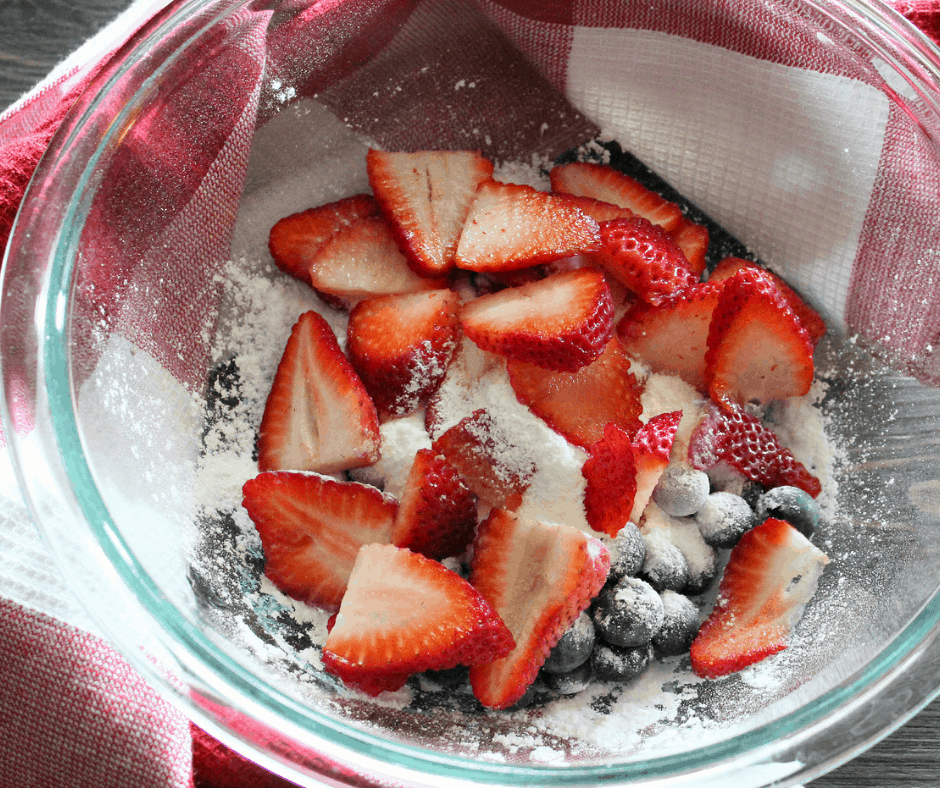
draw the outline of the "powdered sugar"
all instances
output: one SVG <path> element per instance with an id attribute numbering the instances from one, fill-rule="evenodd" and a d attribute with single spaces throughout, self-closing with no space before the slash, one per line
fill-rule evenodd
<path id="1" fill-rule="evenodd" d="M 262 638 L 248 616 L 238 630 L 237 640 L 265 660 L 277 661 L 288 654 L 303 666 L 289 674 L 306 687 L 305 697 L 384 736 L 383 715 L 411 714 L 416 705 L 435 717 L 440 732 L 432 745 L 496 762 L 518 757 L 546 764 L 635 752 L 654 740 L 657 755 L 685 749 L 709 737 L 722 738 L 721 726 L 712 727 L 706 716 L 689 710 L 699 699 L 699 684 L 679 658 L 653 664 L 641 678 L 626 686 L 595 685 L 574 698 L 554 700 L 531 711 L 518 711 L 477 719 L 473 714 L 457 715 L 450 721 L 440 708 L 460 708 L 460 695 L 434 702 L 431 681 L 367 702 L 349 690 L 324 695 L 319 649 L 326 637 L 326 614 L 284 596 L 261 574 L 254 584 L 244 581 L 243 593 L 266 633 Z M 220 368 L 231 362 L 237 373 L 229 380 L 222 376 L 212 385 L 228 406 L 208 426 L 196 484 L 200 506 L 231 512 L 237 530 L 232 555 L 250 568 L 261 550 L 255 534 L 240 505 L 240 485 L 258 471 L 251 454 L 265 399 L 290 328 L 300 314 L 312 308 L 324 315 L 344 348 L 347 316 L 327 306 L 303 283 L 292 280 L 276 270 L 262 245 L 254 240 L 248 254 L 237 256 L 219 274 L 227 292 L 213 344 L 213 359 Z M 483 351 L 465 339 L 429 409 L 381 425 L 382 457 L 374 466 L 354 470 L 350 476 L 399 496 L 416 450 L 430 446 L 432 438 L 475 411 L 483 408 L 493 417 L 501 462 L 527 476 L 528 485 L 518 512 L 523 517 L 566 524 L 591 532 L 585 518 L 583 499 L 585 480 L 580 472 L 588 453 L 563 439 L 516 399 L 502 358 Z M 634 372 L 644 383 L 642 419 L 680 409 L 684 414 L 674 446 L 674 458 L 682 451 L 705 403 L 700 394 L 677 378 L 652 373 L 634 364 Z M 824 423 L 813 403 L 793 402 L 773 413 L 782 440 L 823 475 L 833 473 L 833 457 L 825 453 Z M 677 522 L 665 515 L 663 521 L 645 525 L 648 538 L 662 537 L 680 550 L 693 572 L 705 572 L 714 557 L 693 523 Z M 248 201 L 239 222 L 241 236 L 267 232 L 273 192 Z M 497 167 L 498 178 L 547 188 L 543 161 Z M 358 190 L 352 177 L 348 194 Z M 295 194 L 287 202 L 298 204 Z"/>

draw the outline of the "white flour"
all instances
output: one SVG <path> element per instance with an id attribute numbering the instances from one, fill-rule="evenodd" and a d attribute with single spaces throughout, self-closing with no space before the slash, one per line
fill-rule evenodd
<path id="1" fill-rule="evenodd" d="M 199 504 L 209 509 L 231 510 L 241 536 L 235 541 L 246 560 L 260 549 L 253 528 L 240 505 L 242 484 L 258 472 L 251 455 L 267 392 L 291 327 L 301 313 L 312 308 L 324 315 L 345 347 L 346 315 L 326 306 L 309 287 L 278 272 L 255 236 L 249 247 L 252 254 L 237 256 L 221 273 L 227 294 L 213 351 L 217 365 L 234 358 L 238 369 L 237 389 L 221 380 L 218 395 L 237 394 L 238 400 L 208 431 L 198 475 Z M 698 697 L 699 684 L 681 658 L 654 664 L 641 678 L 625 687 L 598 684 L 573 698 L 556 700 L 538 708 L 483 718 L 486 725 L 507 724 L 508 730 L 476 739 L 466 734 L 459 717 L 449 739 L 459 751 L 495 761 L 520 755 L 539 763 L 558 763 L 570 757 L 556 745 L 560 737 L 580 753 L 604 752 L 633 753 L 653 739 L 657 756 L 725 737 L 728 725 L 708 723 L 707 716 L 689 710 Z M 496 420 L 500 439 L 513 448 L 515 466 L 536 468 L 519 512 L 523 516 L 564 523 L 588 530 L 583 505 L 584 480 L 580 472 L 587 455 L 583 450 L 568 443 L 518 401 L 508 381 L 503 361 L 465 341 L 433 404 L 434 436 L 479 408 L 486 408 Z M 255 608 L 270 606 L 306 632 L 312 644 L 298 650 L 277 630 L 263 643 L 248 625 L 240 628 L 238 639 L 260 656 L 291 653 L 314 669 L 320 669 L 318 645 L 326 639 L 326 615 L 284 596 L 263 576 L 257 589 L 246 589 Z M 823 479 L 825 506 L 834 507 L 836 487 L 833 477 L 835 457 L 826 440 L 823 419 L 811 401 L 789 402 L 772 413 L 781 440 Z M 414 451 L 431 444 L 424 427 L 424 411 L 382 426 L 382 459 L 373 467 L 354 471 L 354 478 L 400 494 Z M 683 410 L 684 416 L 676 441 L 676 452 L 681 452 L 703 404 L 701 396 L 685 383 L 665 375 L 651 375 L 637 364 L 633 372 L 645 381 L 643 421 L 658 413 Z M 239 217 L 239 237 L 266 234 L 273 207 L 247 201 L 255 210 Z M 500 178 L 547 188 L 540 161 L 530 165 L 504 165 L 496 170 Z M 401 710 L 414 701 L 408 689 L 367 702 L 375 709 Z M 683 534 L 680 547 L 693 563 L 705 557 L 696 555 L 700 543 L 673 523 L 672 528 Z M 303 204 L 297 194 L 287 197 L 285 204 Z M 360 717 L 362 725 L 380 724 Z"/>

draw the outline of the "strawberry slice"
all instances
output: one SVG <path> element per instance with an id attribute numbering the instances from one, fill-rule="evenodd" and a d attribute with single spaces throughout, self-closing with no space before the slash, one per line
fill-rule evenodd
<path id="1" fill-rule="evenodd" d="M 784 521 L 771 518 L 744 535 L 733 549 L 723 574 L 715 607 L 701 627 L 691 647 L 692 670 L 702 678 L 715 679 L 738 671 L 786 648 L 807 604 L 813 595 L 829 558 L 796 529 Z"/>
<path id="2" fill-rule="evenodd" d="M 607 345 L 613 333 L 613 304 L 604 275 L 596 269 L 588 267 L 560 273 L 517 287 L 508 288 L 472 300 L 461 307 L 460 318 L 464 333 L 480 348 L 518 360 L 530 362 L 549 369 L 573 372 L 595 360 Z"/>
<path id="3" fill-rule="evenodd" d="M 710 325 L 705 358 L 705 379 L 711 399 L 722 404 L 756 402 L 761 403 L 807 394 L 814 376 L 813 344 L 808 334 L 771 279 L 762 270 L 744 268 L 724 282 Z"/>
<path id="4" fill-rule="evenodd" d="M 605 425 L 612 422 L 632 436 L 640 428 L 641 400 L 642 387 L 630 370 L 630 360 L 615 337 L 607 345 L 598 359 L 574 373 L 549 371 L 531 363 L 509 360 L 507 367 L 511 385 L 518 399 L 551 427 L 570 442 L 587 449 L 603 437 Z"/>
<path id="5" fill-rule="evenodd" d="M 261 473 L 243 485 L 243 505 L 259 532 L 265 556 L 265 574 L 283 592 L 306 603 L 333 611 L 340 605 L 360 546 L 370 543 L 389 543 L 398 507 L 394 499 L 373 487 L 355 482 L 342 482 L 315 474 L 290 472 Z"/>
<path id="6" fill-rule="evenodd" d="M 529 186 L 488 181 L 480 185 L 461 234 L 456 251 L 456 264 L 462 268 L 480 272 L 514 270 L 599 248 L 598 222 L 557 196 L 538 191 Z"/>
<path id="7" fill-rule="evenodd" d="M 703 471 L 721 462 L 727 462 L 750 480 L 757 482 L 767 489 L 782 486 L 796 486 L 816 498 L 821 491 L 821 484 L 791 452 L 780 444 L 775 434 L 758 419 L 736 405 L 727 411 L 712 404 L 706 409 L 691 435 L 688 452 L 689 464 Z"/>
<path id="8" fill-rule="evenodd" d="M 472 541 L 477 521 L 476 498 L 460 477 L 459 473 L 440 456 L 430 449 L 421 449 L 416 454 L 400 502 L 391 541 L 398 546 L 407 548 L 436 560 L 461 554 Z"/>
<path id="9" fill-rule="evenodd" d="M 293 328 L 278 366 L 261 421 L 258 440 L 258 465 L 260 470 L 293 470 L 329 473 L 372 464 L 378 459 L 380 442 L 378 417 L 374 406 L 360 379 L 339 347 L 334 333 L 324 318 L 313 310 L 301 315 Z"/>
<path id="10" fill-rule="evenodd" d="M 706 268 L 706 257 L 709 241 L 709 233 L 708 228 L 683 217 L 678 227 L 671 235 L 677 246 L 681 249 L 687 260 L 692 271 L 696 276 L 700 276 Z"/>
<path id="11" fill-rule="evenodd" d="M 385 152 L 372 149 L 366 157 L 369 180 L 374 194 L 399 243 L 414 270 L 422 276 L 439 277 L 447 274 L 454 266 L 454 258 L 459 238 L 479 185 L 492 178 L 493 164 L 476 152 L 458 151 Z"/>
<path id="12" fill-rule="evenodd" d="M 514 511 L 521 505 L 523 496 L 530 484 L 535 471 L 535 466 L 532 460 L 510 444 L 505 434 L 500 431 L 497 420 L 485 409 L 478 409 L 439 435 L 432 445 L 432 450 L 457 470 L 465 484 L 478 496 L 490 505 Z"/>
<path id="13" fill-rule="evenodd" d="M 456 350 L 460 334 L 460 324 L 457 316 L 460 300 L 456 293 L 449 290 L 435 290 L 425 292 L 384 296 L 359 302 L 350 314 L 347 330 L 347 354 L 383 419 L 406 415 L 425 403 L 439 385 Z"/>
<path id="14" fill-rule="evenodd" d="M 631 518 L 637 489 L 637 470 L 634 458 L 633 440 L 630 434 L 612 423 L 605 426 L 603 437 L 590 447 L 590 455 L 582 467 L 582 474 L 586 481 L 584 500 L 587 523 L 595 530 L 615 537 Z"/>
<path id="15" fill-rule="evenodd" d="M 631 306 L 617 324 L 617 336 L 628 353 L 644 362 L 653 372 L 676 374 L 700 391 L 706 392 L 705 373 L 705 359 L 710 323 L 723 285 L 709 282 L 692 286 L 655 306 L 640 300 Z"/>
<path id="16" fill-rule="evenodd" d="M 309 284 L 309 271 L 314 255 L 325 242 L 335 233 L 358 219 L 378 215 L 378 205 L 370 194 L 359 194 L 284 217 L 271 228 L 269 235 L 269 250 L 277 266 L 288 274 Z"/>
<path id="17" fill-rule="evenodd" d="M 401 688 L 409 675 L 428 670 L 443 670 L 461 665 L 471 665 L 501 657 L 513 649 L 513 638 L 506 626 L 479 592 L 457 574 L 419 554 L 395 546 L 371 544 L 361 549 L 352 570 L 347 591 L 334 624 L 323 647 L 322 657 L 324 669 L 370 695 Z"/>
<path id="18" fill-rule="evenodd" d="M 602 248 L 593 256 L 596 261 L 643 300 L 654 305 L 696 284 L 699 278 L 693 273 L 685 256 L 672 238 L 662 229 L 640 216 L 626 219 L 616 219 L 600 225 Z"/>
<path id="19" fill-rule="evenodd" d="M 801 324 L 808 333 L 814 345 L 819 341 L 826 332 L 826 325 L 820 315 L 801 298 L 797 292 L 780 277 L 768 270 L 762 268 L 754 262 L 734 257 L 727 257 L 720 261 L 710 275 L 708 281 L 717 283 L 727 280 L 740 270 L 745 269 L 762 271 L 775 285 L 784 299 L 800 320 Z"/>
<path id="20" fill-rule="evenodd" d="M 551 649 L 604 585 L 610 565 L 609 552 L 599 541 L 572 527 L 526 520 L 496 508 L 481 525 L 474 545 L 470 581 L 490 603 L 512 633 L 516 646 L 507 656 L 470 667 L 470 681 L 474 694 L 485 707 L 503 709 L 515 704 L 533 681 Z"/>
<path id="21" fill-rule="evenodd" d="M 669 202 L 634 179 L 606 165 L 586 162 L 575 162 L 554 167 L 549 174 L 553 191 L 587 197 L 630 209 L 634 213 L 662 227 L 667 232 L 673 232 L 678 229 L 683 219 L 682 211 L 676 203 Z"/>
<path id="22" fill-rule="evenodd" d="M 636 474 L 636 490 L 630 520 L 638 525 L 655 487 L 669 463 L 671 451 L 682 416 L 681 410 L 654 416 L 638 431 L 634 439 L 633 452 Z"/>
<path id="23" fill-rule="evenodd" d="M 357 220 L 333 234 L 314 255 L 309 268 L 309 278 L 313 288 L 326 297 L 329 302 L 349 309 L 361 300 L 390 294 L 415 292 L 446 287 L 446 281 L 424 278 L 413 272 L 401 251 L 387 223 L 382 218 L 372 217 Z"/>
<path id="24" fill-rule="evenodd" d="M 629 218 L 635 215 L 633 211 L 628 208 L 590 197 L 571 194 L 559 194 L 566 204 L 576 208 L 599 223 L 621 218 Z"/>

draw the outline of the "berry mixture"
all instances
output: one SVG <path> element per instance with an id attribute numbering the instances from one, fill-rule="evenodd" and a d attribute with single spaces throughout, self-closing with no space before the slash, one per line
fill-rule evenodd
<path id="1" fill-rule="evenodd" d="M 781 279 L 750 260 L 726 256 L 707 273 L 708 228 L 689 219 L 679 206 L 608 165 L 577 161 L 550 170 L 551 191 L 494 180 L 494 165 L 475 152 L 370 152 L 366 158 L 371 191 L 281 218 L 270 231 L 269 250 L 281 271 L 310 285 L 326 304 L 348 313 L 347 334 L 339 337 L 317 311 L 304 312 L 292 330 L 271 385 L 258 437 L 258 475 L 243 484 L 243 505 L 261 536 L 267 577 L 285 594 L 332 614 L 321 662 L 349 687 L 373 695 L 402 687 L 414 674 L 457 670 L 482 706 L 500 710 L 524 704 L 539 685 L 566 696 L 595 682 L 631 682 L 655 660 L 682 656 L 702 679 L 726 676 L 786 648 L 828 559 L 811 541 L 819 519 L 820 480 L 784 446 L 761 415 L 768 403 L 807 395 L 814 378 L 813 350 L 826 328 L 817 314 Z M 667 380 L 677 393 L 668 407 L 657 406 L 653 382 Z"/>

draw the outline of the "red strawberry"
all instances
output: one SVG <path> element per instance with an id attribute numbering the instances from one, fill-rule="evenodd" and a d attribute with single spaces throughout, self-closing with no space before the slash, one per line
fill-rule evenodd
<path id="1" fill-rule="evenodd" d="M 583 268 L 552 275 L 541 280 L 476 298 L 464 305 L 460 313 L 461 323 L 465 334 L 477 345 L 486 350 L 551 369 L 576 371 L 597 358 L 611 338 L 613 330 L 613 308 L 609 289 L 602 273 L 594 268 Z"/>
<path id="2" fill-rule="evenodd" d="M 603 437 L 590 447 L 590 454 L 581 471 L 586 481 L 584 501 L 587 522 L 593 529 L 614 537 L 630 521 L 637 489 L 637 471 L 634 459 L 633 441 L 631 435 L 612 423 L 605 427 Z"/>
<path id="3" fill-rule="evenodd" d="M 720 404 L 757 402 L 761 403 L 806 394 L 811 386 L 814 374 L 813 344 L 808 334 L 769 276 L 759 269 L 743 269 L 724 282 L 710 325 L 705 360 L 705 379 L 711 398 Z"/>
<path id="4" fill-rule="evenodd" d="M 309 269 L 309 275 L 312 286 L 332 303 L 350 308 L 361 300 L 389 294 L 408 293 L 444 287 L 446 283 L 441 280 L 423 278 L 411 270 L 405 257 L 400 251 L 387 223 L 382 218 L 362 218 L 337 231 L 323 244 L 314 256 Z"/>
<path id="5" fill-rule="evenodd" d="M 378 205 L 370 194 L 359 194 L 284 217 L 273 226 L 269 234 L 269 250 L 277 266 L 287 273 L 309 284 L 309 269 L 315 253 L 334 233 L 358 219 L 378 214 Z"/>
<path id="6" fill-rule="evenodd" d="M 398 417 L 410 413 L 426 401 L 439 385 L 455 352 L 460 334 L 460 326 L 457 314 L 460 303 L 458 295 L 448 289 L 384 296 L 359 302 L 350 314 L 347 332 L 347 353 L 352 364 L 359 374 L 381 417 Z"/>
<path id="7" fill-rule="evenodd" d="M 460 664 L 471 665 L 501 657 L 513 648 L 513 638 L 506 626 L 478 591 L 458 575 L 432 560 L 403 548 L 375 544 L 362 547 L 352 572 L 347 593 L 322 651 L 324 669 L 370 695 L 400 688 L 410 674 L 431 670 L 450 669 Z"/>
<path id="8" fill-rule="evenodd" d="M 703 471 L 722 461 L 726 462 L 750 479 L 769 489 L 780 486 L 796 486 L 816 498 L 821 491 L 821 484 L 777 439 L 776 435 L 757 418 L 736 406 L 727 411 L 711 404 L 693 431 L 690 441 L 688 453 L 690 464 Z"/>
<path id="9" fill-rule="evenodd" d="M 476 152 L 424 151 L 412 153 L 370 150 L 366 158 L 370 184 L 383 213 L 388 220 L 402 249 L 414 269 L 423 276 L 439 277 L 452 270 L 458 241 L 479 184 L 492 178 L 493 164 Z"/>
<path id="10" fill-rule="evenodd" d="M 395 544 L 436 560 L 461 554 L 473 539 L 477 518 L 476 498 L 470 489 L 465 485 L 457 471 L 431 449 L 422 449 L 417 452 L 401 497 L 391 541 Z"/>
<path id="11" fill-rule="evenodd" d="M 668 232 L 676 231 L 684 218 L 678 205 L 668 201 L 630 177 L 606 165 L 583 162 L 575 162 L 553 168 L 550 173 L 552 189 L 556 192 L 588 197 L 629 209 L 634 213 L 662 227 Z"/>
<path id="12" fill-rule="evenodd" d="M 314 474 L 290 472 L 261 473 L 243 485 L 243 505 L 257 528 L 265 554 L 265 573 L 274 584 L 285 593 L 304 602 L 330 610 L 336 609 L 343 597 L 359 548 L 367 543 L 389 543 L 397 510 L 397 502 L 373 487 L 355 482 L 342 482 Z"/>
<path id="13" fill-rule="evenodd" d="M 716 605 L 700 629 L 691 647 L 692 670 L 702 678 L 714 679 L 736 672 L 786 648 L 806 605 L 813 595 L 828 558 L 796 529 L 784 521 L 771 518 L 744 535 L 732 551 L 721 581 Z"/>
<path id="14" fill-rule="evenodd" d="M 786 283 L 783 279 L 772 272 L 762 268 L 753 262 L 733 257 L 727 257 L 720 261 L 709 277 L 709 282 L 721 282 L 727 280 L 740 270 L 747 269 L 763 271 L 773 282 L 786 302 L 798 317 L 801 324 L 808 333 L 814 345 L 819 341 L 826 332 L 826 326 L 820 315 L 801 298 L 797 292 Z"/>
<path id="15" fill-rule="evenodd" d="M 514 511 L 521 505 L 523 496 L 530 484 L 536 467 L 529 457 L 518 458 L 518 453 L 499 430 L 498 423 L 488 411 L 481 409 L 474 412 L 438 436 L 432 445 L 432 450 L 457 470 L 464 482 L 473 492 L 490 505 Z"/>
<path id="16" fill-rule="evenodd" d="M 456 262 L 459 267 L 480 272 L 513 270 L 596 249 L 600 246 L 597 222 L 557 196 L 538 191 L 529 186 L 488 181 L 481 184 L 466 221 L 456 250 Z"/>
<path id="17" fill-rule="evenodd" d="M 671 451 L 682 415 L 681 410 L 654 416 L 638 431 L 634 440 L 633 451 L 636 470 L 636 490 L 630 520 L 638 524 L 642 515 L 662 474 L 669 464 Z"/>
<path id="18" fill-rule="evenodd" d="M 655 306 L 639 300 L 631 306 L 617 324 L 617 335 L 627 352 L 644 362 L 652 371 L 678 375 L 702 392 L 707 391 L 705 380 L 705 358 L 710 321 L 723 285 L 708 283 L 696 284 Z"/>
<path id="19" fill-rule="evenodd" d="M 300 316 L 288 340 L 267 399 L 258 437 L 259 470 L 292 470 L 330 473 L 371 464 L 378 460 L 380 443 L 379 424 L 375 407 L 356 373 L 340 349 L 332 330 L 323 317 L 312 310 Z"/>
<path id="20" fill-rule="evenodd" d="M 567 204 L 578 209 L 595 220 L 598 224 L 618 218 L 629 218 L 635 215 L 633 211 L 627 208 L 587 196 L 581 196 L 573 194 L 559 194 L 558 196 Z"/>
<path id="21" fill-rule="evenodd" d="M 693 273 L 685 256 L 681 250 L 665 231 L 639 216 L 628 219 L 618 219 L 603 223 L 600 227 L 602 246 L 600 251 L 593 256 L 595 260 L 643 300 L 654 305 L 696 284 L 699 278 Z"/>
<path id="22" fill-rule="evenodd" d="M 574 373 L 550 371 L 529 363 L 510 360 L 507 365 L 510 381 L 518 399 L 568 441 L 584 448 L 588 448 L 602 438 L 605 426 L 612 422 L 632 436 L 641 425 L 639 416 L 642 411 L 640 385 L 630 370 L 630 361 L 618 340 L 612 339 L 597 360 Z"/>
<path id="23" fill-rule="evenodd" d="M 496 508 L 481 525 L 474 546 L 470 582 L 490 603 L 512 633 L 517 646 L 507 656 L 471 667 L 470 680 L 474 695 L 487 708 L 507 708 L 517 702 L 533 681 L 551 649 L 604 585 L 610 565 L 609 552 L 599 541 L 572 527 L 526 520 Z"/>
<path id="24" fill-rule="evenodd" d="M 701 275 L 706 267 L 706 257 L 709 241 L 709 233 L 707 227 L 683 218 L 677 229 L 670 234 L 685 256 L 693 273 L 697 276 Z"/>

